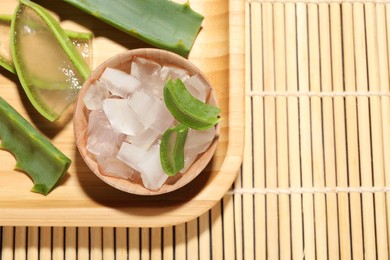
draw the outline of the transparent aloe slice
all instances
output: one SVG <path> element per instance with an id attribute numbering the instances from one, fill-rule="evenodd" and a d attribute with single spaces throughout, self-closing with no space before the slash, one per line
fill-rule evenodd
<path id="1" fill-rule="evenodd" d="M 56 20 L 42 7 L 28 0 L 21 0 L 15 12 L 11 25 L 11 52 L 15 67 L 20 81 L 30 101 L 39 112 L 50 121 L 54 121 L 74 102 L 83 83 L 90 73 L 90 69 L 69 38 Z"/>
<path id="2" fill-rule="evenodd" d="M 0 66 L 4 67 L 4 68 L 13 73 L 15 73 L 16 72 L 13 64 L 10 47 L 10 33 L 11 21 L 12 17 L 8 15 L 0 15 Z"/>
<path id="3" fill-rule="evenodd" d="M 10 36 L 12 16 L 8 15 L 0 14 L 0 65 L 12 73 L 16 73 L 11 53 L 11 49 L 10 42 L 11 44 Z M 93 50 L 92 47 L 93 33 L 85 32 L 78 32 L 69 30 L 65 30 L 65 32 L 71 41 L 83 58 L 90 68 L 92 65 Z"/>

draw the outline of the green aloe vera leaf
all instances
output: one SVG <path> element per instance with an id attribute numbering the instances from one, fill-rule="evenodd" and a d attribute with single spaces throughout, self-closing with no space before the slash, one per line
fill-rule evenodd
<path id="1" fill-rule="evenodd" d="M 0 14 L 0 65 L 12 73 L 16 73 L 11 53 L 10 41 L 10 33 L 11 27 L 12 15 L 8 15 Z M 69 30 L 65 30 L 65 32 L 68 36 L 73 44 L 89 66 L 93 65 L 91 59 L 92 57 L 92 45 L 93 33 L 85 32 L 78 32 Z"/>
<path id="2" fill-rule="evenodd" d="M 162 136 L 160 147 L 160 159 L 162 167 L 164 171 L 167 175 L 172 176 L 176 175 L 184 166 L 184 148 L 186 139 L 188 134 L 188 129 L 187 125 L 179 124 L 172 128 L 167 129 Z"/>
<path id="3" fill-rule="evenodd" d="M 131 35 L 144 41 L 156 47 L 168 50 L 176 53 L 185 57 L 189 54 L 202 23 L 204 17 L 191 9 L 188 2 L 184 4 L 179 4 L 169 0 L 118 0 L 114 1 L 100 0 L 66 0 L 64 1 L 82 10 Z"/>
<path id="4" fill-rule="evenodd" d="M 0 66 L 4 67 L 4 68 L 12 73 L 16 73 L 13 63 L 13 62 L 10 49 L 10 28 L 11 24 L 12 16 L 8 15 L 0 15 Z"/>
<path id="5" fill-rule="evenodd" d="M 4 99 L 0 98 L 0 137 L 1 141 L 0 146 L 1 148 L 10 152 L 15 156 L 16 162 L 16 169 L 26 172 L 29 177 L 33 180 L 34 184 L 32 191 L 46 195 L 57 185 L 59 181 L 66 173 L 72 161 L 61 152 L 47 139 L 40 133 L 13 108 L 7 103 Z"/>
<path id="6" fill-rule="evenodd" d="M 90 74 L 90 70 L 87 64 L 74 46 L 69 38 L 56 20 L 42 7 L 28 0 L 20 0 L 18 7 L 16 9 L 11 25 L 11 51 L 16 71 L 22 86 L 31 102 L 38 112 L 51 121 L 55 121 L 76 99 L 79 91 L 83 83 Z"/>
<path id="7" fill-rule="evenodd" d="M 164 87 L 163 94 L 165 103 L 167 107 L 170 111 L 173 116 L 180 122 L 195 130 L 204 130 L 210 128 L 219 122 L 219 118 L 218 116 L 221 112 L 220 108 L 202 102 L 192 96 L 185 86 L 183 82 L 179 79 L 174 80 L 168 79 Z"/>

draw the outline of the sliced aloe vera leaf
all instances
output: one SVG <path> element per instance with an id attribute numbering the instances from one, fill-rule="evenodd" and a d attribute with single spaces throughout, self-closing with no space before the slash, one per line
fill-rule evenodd
<path id="1" fill-rule="evenodd" d="M 167 175 L 172 176 L 176 175 L 180 170 L 184 168 L 184 148 L 186 139 L 188 134 L 188 129 L 187 125 L 179 124 L 172 128 L 167 129 L 162 136 L 160 147 L 160 159 L 162 167 L 164 171 Z"/>
<path id="2" fill-rule="evenodd" d="M 100 0 L 65 0 L 65 1 L 119 29 L 152 45 L 156 47 L 175 52 L 183 56 L 188 56 L 197 35 L 200 29 L 204 17 L 191 9 L 188 2 L 184 4 L 179 4 L 169 0 L 118 0 L 114 1 Z"/>
<path id="3" fill-rule="evenodd" d="M 173 116 L 180 122 L 195 130 L 204 130 L 209 128 L 213 126 L 219 122 L 219 118 L 218 116 L 221 112 L 220 108 L 202 102 L 192 96 L 185 86 L 183 82 L 179 79 L 174 80 L 168 79 L 164 87 L 163 94 L 165 103 L 167 107 L 170 111 Z"/>
<path id="4" fill-rule="evenodd" d="M 4 68 L 13 73 L 16 73 L 13 62 L 11 54 L 10 45 L 10 31 L 12 16 L 8 15 L 0 15 L 0 66 L 4 67 Z"/>
<path id="5" fill-rule="evenodd" d="M 10 42 L 11 42 L 10 36 L 12 16 L 8 15 L 0 14 L 0 65 L 12 73 L 16 73 L 13 60 L 12 59 Z M 65 30 L 66 35 L 67 34 L 71 41 L 83 58 L 90 68 L 92 65 L 92 45 L 93 33 L 85 32 L 78 32 L 69 30 Z"/>
<path id="6" fill-rule="evenodd" d="M 15 12 L 11 25 L 11 51 L 16 71 L 22 86 L 34 107 L 45 117 L 52 122 L 58 119 L 68 106 L 74 102 L 83 83 L 90 74 L 90 70 L 87 64 L 71 42 L 69 38 L 56 20 L 42 7 L 28 0 L 21 0 Z"/>
<path id="7" fill-rule="evenodd" d="M 46 195 L 53 189 L 66 173 L 72 161 L 60 151 L 47 139 L 40 133 L 13 108 L 4 100 L 0 97 L 0 140 L 1 138 L 0 148 L 10 152 L 16 157 L 16 169 L 26 172 L 29 177 L 33 180 L 34 184 L 32 191 Z"/>

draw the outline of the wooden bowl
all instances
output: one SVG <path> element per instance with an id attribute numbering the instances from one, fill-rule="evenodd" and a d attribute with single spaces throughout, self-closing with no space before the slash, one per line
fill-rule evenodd
<path id="1" fill-rule="evenodd" d="M 73 123 L 74 125 L 74 132 L 78 149 L 82 157 L 92 172 L 102 180 L 113 187 L 128 193 L 142 195 L 155 195 L 167 193 L 179 189 L 190 182 L 201 173 L 203 169 L 207 166 L 216 150 L 219 137 L 220 129 L 219 123 L 216 126 L 216 136 L 207 151 L 199 155 L 196 160 L 186 172 L 169 178 L 159 190 L 149 190 L 143 186 L 141 178 L 134 178 L 131 180 L 127 180 L 104 175 L 100 170 L 94 156 L 87 152 L 86 147 L 88 119 L 90 111 L 84 106 L 83 98 L 87 92 L 92 83 L 99 79 L 106 67 L 118 69 L 130 73 L 131 63 L 134 57 L 141 57 L 158 62 L 161 65 L 174 65 L 185 69 L 189 72 L 190 76 L 197 74 L 203 78 L 211 87 L 210 95 L 208 99 L 208 103 L 218 106 L 218 100 L 214 91 L 209 82 L 198 68 L 186 59 L 172 52 L 161 50 L 149 49 L 136 49 L 124 52 L 109 59 L 96 68 L 84 84 L 77 100 Z"/>

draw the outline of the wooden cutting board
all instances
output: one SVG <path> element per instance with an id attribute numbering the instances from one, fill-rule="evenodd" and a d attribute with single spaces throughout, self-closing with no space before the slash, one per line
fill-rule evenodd
<path id="1" fill-rule="evenodd" d="M 104 183 L 92 173 L 81 158 L 75 144 L 72 120 L 72 107 L 57 123 L 50 123 L 36 112 L 27 99 L 16 76 L 1 69 L 0 82 L 1 96 L 46 136 L 64 153 L 73 161 L 68 172 L 57 188 L 46 197 L 30 192 L 33 182 L 24 174 L 13 170 L 15 163 L 14 157 L 5 151 L 0 151 L 0 225 L 25 226 L 108 226 L 147 227 L 168 226 L 184 222 L 197 217 L 208 210 L 220 200 L 235 180 L 242 159 L 244 122 L 244 2 L 236 1 L 231 5 L 228 0 L 193 0 L 190 6 L 205 16 L 201 31 L 197 38 L 189 59 L 203 71 L 217 91 L 222 111 L 221 136 L 216 154 L 206 170 L 196 179 L 188 185 L 177 191 L 161 196 L 146 197 L 131 195 L 114 189 Z M 40 1 L 34 1 L 50 10 L 66 29 L 89 32 L 94 32 L 93 47 L 93 68 L 113 56 L 126 50 L 150 46 L 130 36 L 125 34 L 61 1 Z M 0 4 L 1 12 L 12 14 L 17 3 L 17 0 L 3 0 Z"/>

